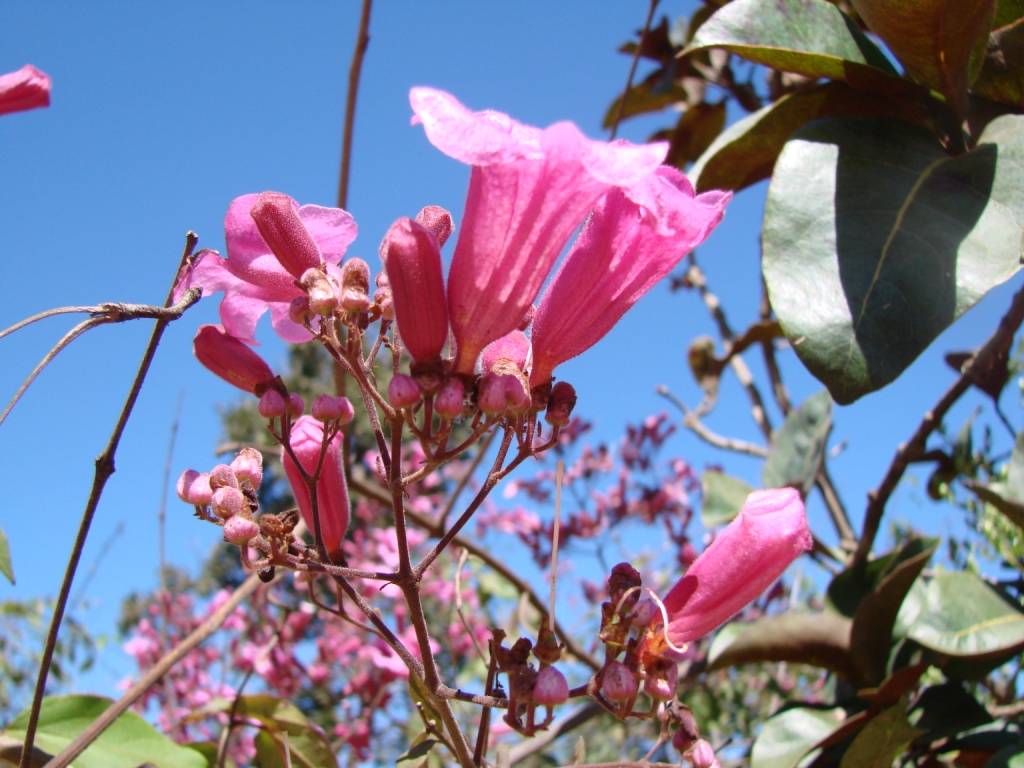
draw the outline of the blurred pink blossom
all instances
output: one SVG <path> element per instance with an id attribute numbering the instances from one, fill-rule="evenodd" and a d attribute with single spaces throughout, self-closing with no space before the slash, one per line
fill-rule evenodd
<path id="1" fill-rule="evenodd" d="M 17 71 L 0 75 L 0 115 L 49 106 L 50 102 L 51 81 L 50 77 L 31 65 L 26 65 Z"/>

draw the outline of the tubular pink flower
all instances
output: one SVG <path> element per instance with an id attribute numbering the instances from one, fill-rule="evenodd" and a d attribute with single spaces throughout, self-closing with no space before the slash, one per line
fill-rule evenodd
<path id="1" fill-rule="evenodd" d="M 0 115 L 49 106 L 50 102 L 51 81 L 50 77 L 31 65 L 26 65 L 17 71 L 0 75 Z"/>
<path id="2" fill-rule="evenodd" d="M 669 592 L 663 601 L 669 617 L 666 633 L 672 644 L 679 645 L 707 634 L 722 624 L 759 595 L 778 578 L 797 557 L 813 545 L 800 493 L 791 488 L 756 491 L 749 495 L 738 515 L 697 559 L 684 576 Z"/>
<path id="3" fill-rule="evenodd" d="M 209 370 L 229 383 L 247 392 L 255 394 L 257 387 L 272 380 L 274 375 L 268 364 L 254 351 L 243 342 L 228 333 L 222 326 L 212 325 L 203 325 L 198 330 L 193 343 L 195 357 Z"/>
<path id="4" fill-rule="evenodd" d="M 589 141 L 571 123 L 558 123 L 543 130 L 520 124 L 501 112 L 471 112 L 449 94 L 428 88 L 414 88 L 409 95 L 416 122 L 421 122 L 430 141 L 448 155 L 473 166 L 462 224 L 448 279 L 449 320 L 457 345 L 454 373 L 472 374 L 477 356 L 487 344 L 519 326 L 564 245 L 599 196 L 612 186 L 633 184 L 651 172 L 665 159 L 667 144 L 635 145 Z"/>
<path id="5" fill-rule="evenodd" d="M 421 363 L 438 362 L 448 334 L 448 315 L 438 238 L 425 226 L 409 218 L 403 218 L 394 223 L 388 231 L 380 247 L 380 259 L 386 271 L 391 291 L 395 318 L 402 341 L 414 361 Z"/>
<path id="6" fill-rule="evenodd" d="M 260 317 L 269 309 L 274 329 L 283 340 L 294 343 L 308 341 L 312 334 L 289 317 L 291 302 L 306 295 L 295 285 L 296 277 L 285 268 L 264 239 L 250 213 L 260 196 L 252 194 L 234 199 L 224 219 L 228 258 L 223 260 L 216 252 L 208 251 L 200 256 L 190 270 L 180 276 L 174 291 L 175 302 L 189 287 L 200 286 L 206 294 L 224 291 L 225 295 L 220 306 L 220 314 L 224 326 L 231 335 L 255 344 L 255 328 Z M 350 214 L 340 209 L 306 205 L 297 208 L 297 216 L 314 241 L 326 265 L 327 272 L 341 284 L 341 274 L 337 266 L 357 233 L 357 227 Z"/>
<path id="7" fill-rule="evenodd" d="M 259 195 L 256 202 L 250 210 L 250 214 L 260 234 L 282 266 L 295 278 L 301 278 L 307 270 L 318 267 L 322 260 L 318 246 L 298 215 L 296 202 L 288 196 L 277 192 L 264 192 Z"/>
<path id="8" fill-rule="evenodd" d="M 645 292 L 669 273 L 687 253 L 701 243 L 721 220 L 732 194 L 714 190 L 695 197 L 688 179 L 676 169 L 664 166 L 627 189 L 612 188 L 598 201 L 593 214 L 543 296 L 534 319 L 532 332 L 533 366 L 530 377 L 531 388 L 547 382 L 556 366 L 584 352 L 602 338 Z"/>
<path id="9" fill-rule="evenodd" d="M 326 550 L 333 560 L 341 551 L 342 542 L 350 519 L 349 501 L 341 453 L 342 436 L 339 432 L 328 444 L 320 478 L 316 486 L 321 533 Z M 322 423 L 309 416 L 302 416 L 293 423 L 290 438 L 290 445 L 301 465 L 309 475 L 314 474 L 319 464 L 324 435 Z M 282 462 L 296 502 L 311 532 L 315 529 L 309 492 L 299 469 L 287 451 L 283 451 Z"/>

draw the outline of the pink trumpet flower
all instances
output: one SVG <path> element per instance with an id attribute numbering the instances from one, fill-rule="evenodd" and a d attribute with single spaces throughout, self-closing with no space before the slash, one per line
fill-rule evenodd
<path id="1" fill-rule="evenodd" d="M 725 622 L 772 584 L 798 556 L 813 546 L 800 493 L 791 488 L 751 492 L 737 516 L 696 560 L 681 580 L 669 592 L 663 600 L 669 621 L 664 633 L 672 644 L 678 646 L 707 634 Z M 647 635 L 642 653 L 657 655 L 667 650 L 661 630 L 662 623 L 656 619 L 652 626 L 656 631 Z"/>
<path id="2" fill-rule="evenodd" d="M 17 71 L 0 75 L 0 115 L 49 106 L 50 102 L 51 81 L 50 77 L 31 65 L 26 65 Z"/>
<path id="3" fill-rule="evenodd" d="M 450 156 L 473 166 L 462 222 L 448 279 L 449 320 L 457 347 L 453 373 L 472 375 L 478 355 L 486 345 L 519 326 L 565 243 L 601 194 L 612 187 L 633 185 L 660 165 L 668 150 L 665 143 L 634 146 L 624 142 L 608 143 L 588 140 L 574 125 L 562 122 L 543 130 L 518 123 L 500 112 L 471 112 L 448 93 L 428 88 L 413 88 L 410 94 L 415 123 L 422 123 L 429 141 Z"/>
<path id="4" fill-rule="evenodd" d="M 190 287 L 201 286 L 206 294 L 225 291 L 219 312 L 224 326 L 231 335 L 250 343 L 255 343 L 255 328 L 260 317 L 269 309 L 274 329 L 283 340 L 294 343 L 307 341 L 312 337 L 308 331 L 288 317 L 292 300 L 306 296 L 295 284 L 297 264 L 313 260 L 311 245 L 317 248 L 327 271 L 340 284 L 341 275 L 337 266 L 357 234 L 357 227 L 351 215 L 344 210 L 310 205 L 300 206 L 293 200 L 277 193 L 247 194 L 233 200 L 225 217 L 225 230 L 228 258 L 223 260 L 215 251 L 205 251 L 190 268 L 180 276 L 174 291 L 175 302 Z M 265 219 L 262 224 L 288 263 L 286 268 L 265 239 L 252 215 L 253 209 L 262 198 L 263 205 L 255 213 Z M 283 205 L 291 206 L 297 215 L 297 220 L 281 210 Z M 305 232 L 297 231 L 299 223 Z"/>
<path id="5" fill-rule="evenodd" d="M 321 534 L 328 555 L 334 560 L 340 555 L 344 536 L 349 524 L 350 509 L 341 451 L 343 436 L 339 431 L 328 443 L 321 473 L 316 488 Z M 320 461 L 324 435 L 324 424 L 309 416 L 301 416 L 293 424 L 290 436 L 290 445 L 301 466 L 310 475 L 314 474 Z M 283 450 L 282 463 L 298 507 L 310 531 L 315 531 L 312 507 L 307 486 L 298 467 L 288 452 Z"/>
<path id="6" fill-rule="evenodd" d="M 614 188 L 605 193 L 542 298 L 534 319 L 532 332 L 533 366 L 530 377 L 531 388 L 549 382 L 554 367 L 584 352 L 602 338 L 650 287 L 667 275 L 687 253 L 704 241 L 721 219 L 732 194 L 713 190 L 697 196 L 684 174 L 665 165 L 627 189 Z"/>
<path id="7" fill-rule="evenodd" d="M 255 394 L 258 387 L 269 382 L 275 378 L 271 368 L 259 355 L 243 342 L 228 333 L 221 325 L 203 325 L 198 330 L 193 343 L 194 353 L 197 359 L 209 370 L 229 383 L 247 392 Z"/>

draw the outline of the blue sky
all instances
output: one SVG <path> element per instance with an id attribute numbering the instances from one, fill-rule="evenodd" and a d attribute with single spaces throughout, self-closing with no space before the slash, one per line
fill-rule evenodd
<path id="1" fill-rule="evenodd" d="M 305 203 L 334 204 L 347 73 L 358 17 L 358 3 L 357 2 L 0 3 L 0 72 L 32 63 L 54 78 L 52 108 L 0 118 L 0 328 L 50 307 L 118 301 L 162 303 L 188 230 L 199 233 L 200 246 L 223 250 L 222 215 L 237 195 L 274 189 Z M 626 78 L 630 60 L 615 51 L 642 23 L 648 3 L 584 0 L 533 2 L 379 3 L 374 12 L 358 112 L 349 207 L 361 232 L 350 252 L 377 268 L 376 249 L 390 222 L 432 203 L 460 212 L 469 170 L 433 149 L 409 120 L 408 89 L 416 84 L 444 88 L 475 109 L 496 108 L 535 126 L 569 118 L 592 137 L 601 137 L 600 118 Z M 95 329 L 56 359 L 0 429 L 0 475 L 6 487 L 0 521 L 11 542 L 18 585 L 0 582 L 0 600 L 55 593 L 91 481 L 93 460 L 105 443 L 151 328 L 148 322 Z M 122 595 L 156 585 L 158 507 L 169 431 L 180 392 L 185 397 L 172 472 L 211 466 L 220 428 L 216 407 L 238 400 L 238 392 L 206 372 L 191 357 L 191 339 L 198 324 L 216 321 L 217 299 L 208 299 L 169 329 L 122 445 L 83 560 L 83 574 L 118 527 L 124 526 L 90 581 L 88 622 L 99 632 L 110 632 Z M 701 399 L 684 363 L 690 338 L 714 331 L 695 294 L 672 294 L 661 284 L 595 349 L 559 370 L 580 393 L 579 412 L 595 421 L 600 437 L 615 441 L 625 425 L 668 406 L 652 390 L 663 383 L 692 405 Z M 954 377 L 940 362 L 941 351 L 981 344 L 1008 303 L 1013 285 L 998 289 L 941 340 L 893 386 L 839 412 L 832 442 L 849 441 L 832 472 L 857 521 L 866 492 L 878 482 L 894 450 Z M 755 318 L 760 288 L 758 238 L 764 185 L 738 195 L 721 227 L 700 251 L 701 264 L 737 330 Z M 0 397 L 4 402 L 71 321 L 56 318 L 0 340 Z M 196 522 L 173 495 L 168 500 L 168 560 L 193 566 L 219 535 L 214 527 Z M 757 440 L 744 399 L 729 381 L 710 425 L 720 432 Z M 715 462 L 757 484 L 760 465 L 715 451 L 686 435 L 673 448 L 698 468 Z M 919 489 L 900 492 L 898 512 L 932 533 L 949 533 L 958 515 L 923 505 Z M 796 401 L 821 389 L 790 356 L 783 365 Z M 638 142 L 674 117 L 626 123 L 619 135 Z M 262 352 L 272 364 L 282 360 L 284 347 L 261 325 Z M 693 8 L 690 2 L 664 2 L 659 10 L 672 18 Z M 112 660 L 111 683 L 124 673 L 123 661 Z M 1013 419 L 1019 407 L 1009 392 L 1003 402 Z M 812 508 L 812 525 L 824 515 Z"/>

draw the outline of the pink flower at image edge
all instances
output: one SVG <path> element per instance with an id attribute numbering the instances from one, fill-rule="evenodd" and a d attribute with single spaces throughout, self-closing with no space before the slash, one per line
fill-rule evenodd
<path id="1" fill-rule="evenodd" d="M 26 65 L 17 71 L 0 75 L 0 115 L 37 108 L 50 106 L 51 80 L 49 76 L 31 65 Z"/>

